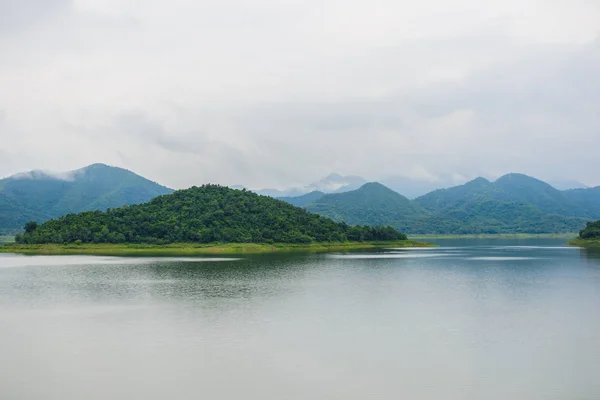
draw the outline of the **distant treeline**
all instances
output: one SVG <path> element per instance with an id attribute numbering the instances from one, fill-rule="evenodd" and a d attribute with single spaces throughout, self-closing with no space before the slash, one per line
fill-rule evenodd
<path id="1" fill-rule="evenodd" d="M 236 190 L 216 185 L 205 185 L 157 197 L 147 203 L 102 211 L 94 211 L 68 215 L 38 225 L 35 221 L 25 224 L 25 233 L 16 237 L 16 242 L 30 244 L 55 243 L 61 244 L 78 243 L 140 243 L 163 244 L 182 242 L 211 243 L 216 242 L 251 243 L 292 243 L 406 240 L 406 235 L 389 226 L 350 226 L 309 212 L 281 201 L 244 190 Z"/>

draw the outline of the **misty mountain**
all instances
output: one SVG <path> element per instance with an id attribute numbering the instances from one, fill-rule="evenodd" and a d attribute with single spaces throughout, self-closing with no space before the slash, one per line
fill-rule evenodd
<path id="1" fill-rule="evenodd" d="M 173 191 L 125 169 L 99 164 L 94 164 L 77 170 L 63 173 L 50 173 L 42 171 L 33 171 L 22 173 L 0 180 L 0 232 L 9 233 L 20 230 L 27 221 L 33 220 L 41 222 L 71 213 L 93 210 L 102 210 L 146 202 L 157 196 L 170 193 Z"/>
<path id="2" fill-rule="evenodd" d="M 575 217 L 588 217 L 592 216 L 579 204 L 571 199 L 563 192 L 542 181 L 523 174 L 512 173 L 502 176 L 493 183 L 483 178 L 478 178 L 465 184 L 447 189 L 437 190 L 426 195 L 419 197 L 415 201 L 429 211 L 444 211 L 461 206 L 479 204 L 491 201 L 495 202 L 528 204 L 535 207 L 544 213 Z"/>
<path id="3" fill-rule="evenodd" d="M 379 183 L 367 183 L 357 190 L 338 194 L 328 194 L 316 199 L 304 207 L 308 210 L 349 224 L 390 225 L 409 233 L 436 234 L 499 233 L 546 233 L 575 232 L 581 229 L 589 219 L 597 219 L 600 214 L 600 188 L 559 191 L 543 181 L 521 174 L 508 174 L 493 182 L 483 178 L 478 178 L 459 186 L 436 190 L 412 201 Z"/>
<path id="4" fill-rule="evenodd" d="M 574 189 L 561 192 L 569 199 L 576 204 L 585 211 L 585 215 L 589 215 L 593 218 L 600 218 L 600 186 L 586 189 Z"/>
<path id="5" fill-rule="evenodd" d="M 326 193 L 340 193 L 357 189 L 367 182 L 364 178 L 357 176 L 343 176 L 339 174 L 333 173 L 324 178 L 302 187 L 294 187 L 282 190 L 274 189 L 266 189 L 256 190 L 255 192 L 262 195 L 278 198 L 287 197 L 296 197 L 316 191 Z"/>
<path id="6" fill-rule="evenodd" d="M 449 228 L 454 233 L 541 233 L 576 232 L 584 226 L 586 221 L 595 215 L 587 210 L 580 203 L 572 199 L 565 193 L 540 180 L 521 174 L 506 174 L 493 182 L 480 178 L 452 188 L 437 190 L 414 200 L 422 207 L 435 215 L 445 218 L 449 225 L 439 231 Z M 435 230 L 436 226 L 431 225 L 424 227 L 428 230 Z"/>
<path id="7" fill-rule="evenodd" d="M 309 211 L 325 216 L 337 221 L 342 221 L 352 225 L 377 225 L 408 226 L 407 222 L 425 217 L 428 213 L 419 205 L 381 184 L 375 182 L 365 184 L 356 190 L 343 193 L 327 194 L 304 207 Z"/>
<path id="8" fill-rule="evenodd" d="M 443 219 L 439 225 L 429 224 L 416 228 L 417 231 L 429 231 L 441 233 L 544 233 L 577 232 L 590 216 L 580 205 L 568 199 L 566 195 L 543 181 L 521 174 L 506 174 L 493 183 L 484 178 L 478 178 L 459 186 L 434 191 L 414 201 L 434 215 Z"/>
<path id="9" fill-rule="evenodd" d="M 413 199 L 431 192 L 435 190 L 455 186 L 456 182 L 449 178 L 433 182 L 409 177 L 399 176 L 392 176 L 382 180 L 381 183 L 391 189 L 405 196 L 410 199 Z"/>
<path id="10" fill-rule="evenodd" d="M 306 189 L 310 189 L 313 191 L 321 191 L 327 193 L 340 193 L 358 189 L 367 182 L 364 178 L 357 176 L 344 176 L 334 173 L 316 182 L 310 184 L 306 186 Z"/>
<path id="11" fill-rule="evenodd" d="M 581 182 L 574 180 L 552 180 L 554 181 L 549 181 L 548 183 L 555 188 L 562 191 L 574 189 L 587 189 L 591 187 Z"/>

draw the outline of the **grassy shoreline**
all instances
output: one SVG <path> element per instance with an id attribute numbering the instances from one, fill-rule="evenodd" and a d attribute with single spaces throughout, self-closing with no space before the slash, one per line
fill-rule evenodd
<path id="1" fill-rule="evenodd" d="M 68 245 L 48 244 L 32 245 L 10 244 L 0 246 L 0 253 L 6 253 L 60 255 L 160 255 L 170 256 L 179 255 L 221 255 L 281 253 L 292 252 L 306 252 L 313 253 L 346 251 L 390 247 L 432 247 L 432 244 L 408 240 L 403 241 L 375 242 L 314 243 L 305 245 L 278 243 L 270 244 L 246 243 L 216 243 L 212 244 L 180 243 L 164 245 L 130 244 L 94 244 Z"/>
<path id="2" fill-rule="evenodd" d="M 581 239 L 577 238 L 579 239 L 575 239 L 568 242 L 569 245 L 579 247 L 596 249 L 600 249 L 600 239 Z"/>

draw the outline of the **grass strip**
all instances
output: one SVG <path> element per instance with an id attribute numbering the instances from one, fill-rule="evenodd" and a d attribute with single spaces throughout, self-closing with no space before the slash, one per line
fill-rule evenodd
<path id="1" fill-rule="evenodd" d="M 335 252 L 388 247 L 404 248 L 411 247 L 432 247 L 432 244 L 408 240 L 403 241 L 381 242 L 356 242 L 314 243 L 305 245 L 280 243 L 269 244 L 255 243 L 216 243 L 208 244 L 186 243 L 176 243 L 165 245 L 133 244 L 71 244 L 67 245 L 53 244 L 26 245 L 20 244 L 7 244 L 0 247 L 0 253 L 67 255 L 151 255 L 179 256 L 184 255 L 213 255 L 258 254 L 296 252 L 316 253 L 321 252 Z"/>

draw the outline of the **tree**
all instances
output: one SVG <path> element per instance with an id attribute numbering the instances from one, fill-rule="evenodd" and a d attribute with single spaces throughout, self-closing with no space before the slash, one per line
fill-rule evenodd
<path id="1" fill-rule="evenodd" d="M 30 234 L 36 230 L 38 226 L 37 222 L 33 221 L 28 221 L 24 226 L 25 233 L 26 233 Z"/>

